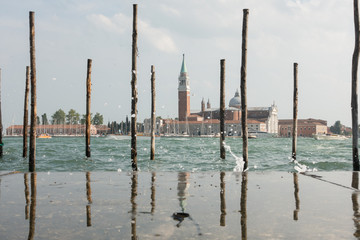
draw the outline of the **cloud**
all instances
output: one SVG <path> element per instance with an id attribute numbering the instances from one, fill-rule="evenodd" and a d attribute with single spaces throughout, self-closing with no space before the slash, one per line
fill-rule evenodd
<path id="1" fill-rule="evenodd" d="M 142 20 L 138 20 L 139 24 L 138 30 L 139 34 L 153 46 L 157 49 L 163 52 L 170 53 L 178 53 L 178 49 L 173 39 L 167 31 L 167 30 L 151 26 L 148 22 Z M 93 14 L 88 16 L 87 19 L 98 28 L 104 30 L 108 32 L 121 34 L 126 31 L 130 31 L 132 27 L 132 18 L 121 13 L 119 13 L 110 18 L 101 14 Z"/>

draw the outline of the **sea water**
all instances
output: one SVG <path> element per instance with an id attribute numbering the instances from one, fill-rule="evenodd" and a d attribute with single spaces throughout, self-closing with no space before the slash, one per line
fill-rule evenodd
<path id="1" fill-rule="evenodd" d="M 157 137 L 155 147 L 155 160 L 150 160 L 150 137 L 137 137 L 138 168 L 142 171 L 173 171 L 178 172 L 182 171 L 193 172 L 216 171 L 236 171 L 242 167 L 242 138 L 226 138 L 226 160 L 220 158 L 220 138 Z M 341 140 L 317 140 L 310 138 L 298 138 L 297 144 L 297 162 L 292 161 L 291 156 L 292 142 L 291 138 L 259 138 L 249 139 L 248 148 L 248 171 L 331 171 L 345 171 L 352 170 L 352 144 L 351 139 Z M 36 146 L 36 171 L 45 172 L 111 171 L 131 171 L 131 138 L 126 136 L 111 136 L 105 137 L 91 138 L 91 158 L 85 158 L 85 137 L 54 137 L 50 139 L 37 139 Z M 6 137 L 4 141 L 4 155 L 0 162 L 0 171 L 28 171 L 28 158 L 22 158 L 22 137 Z"/>

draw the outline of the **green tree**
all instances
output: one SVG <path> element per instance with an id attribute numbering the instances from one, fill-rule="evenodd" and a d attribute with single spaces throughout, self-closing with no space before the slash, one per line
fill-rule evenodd
<path id="1" fill-rule="evenodd" d="M 336 121 L 334 125 L 330 127 L 330 131 L 335 134 L 341 134 L 342 125 L 340 121 L 338 121 L 340 120 Z"/>
<path id="2" fill-rule="evenodd" d="M 57 110 L 52 116 L 52 124 L 64 124 L 65 122 L 65 112 L 61 109 Z"/>
<path id="3" fill-rule="evenodd" d="M 98 125 L 102 125 L 103 123 L 103 115 L 101 115 L 101 114 L 97 112 L 94 117 L 93 117 L 91 122 L 93 123 L 91 124 Z"/>
<path id="4" fill-rule="evenodd" d="M 85 125 L 86 123 L 86 114 L 82 114 L 82 118 L 80 120 L 80 124 Z M 93 114 L 91 112 L 90 117 L 91 120 L 93 115 Z"/>
<path id="5" fill-rule="evenodd" d="M 40 123 L 40 117 L 38 115 L 36 119 L 37 119 L 37 125 L 40 125 L 41 121 Z"/>
<path id="6" fill-rule="evenodd" d="M 66 123 L 69 124 L 78 124 L 80 120 L 80 114 L 75 111 L 74 109 L 70 109 L 67 115 L 66 116 Z"/>
<path id="7" fill-rule="evenodd" d="M 48 125 L 49 124 L 46 113 L 45 112 L 42 116 L 41 114 L 42 125 Z"/>

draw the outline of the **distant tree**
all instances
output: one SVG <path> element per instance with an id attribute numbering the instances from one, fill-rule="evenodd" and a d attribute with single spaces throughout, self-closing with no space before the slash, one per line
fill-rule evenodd
<path id="1" fill-rule="evenodd" d="M 45 112 L 42 116 L 41 114 L 42 125 L 48 125 L 49 124 L 46 113 Z"/>
<path id="2" fill-rule="evenodd" d="M 92 119 L 92 124 L 97 125 L 102 125 L 103 123 L 103 115 L 101 115 L 101 114 L 97 112 L 93 118 Z"/>
<path id="3" fill-rule="evenodd" d="M 75 111 L 74 109 L 70 109 L 67 115 L 66 116 L 66 123 L 69 124 L 78 124 L 80 120 L 80 114 Z"/>
<path id="4" fill-rule="evenodd" d="M 37 125 L 40 125 L 40 118 L 41 117 L 37 116 Z"/>
<path id="5" fill-rule="evenodd" d="M 338 121 L 340 120 L 336 121 L 334 125 L 330 127 L 330 131 L 335 134 L 341 134 L 342 125 L 340 121 Z"/>
<path id="6" fill-rule="evenodd" d="M 80 120 L 80 124 L 85 125 L 86 123 L 86 114 L 83 114 L 81 119 Z M 92 119 L 92 115 L 94 114 L 90 113 L 90 119 Z"/>
<path id="7" fill-rule="evenodd" d="M 65 122 L 65 112 L 61 109 L 57 110 L 52 116 L 52 124 L 64 124 Z"/>

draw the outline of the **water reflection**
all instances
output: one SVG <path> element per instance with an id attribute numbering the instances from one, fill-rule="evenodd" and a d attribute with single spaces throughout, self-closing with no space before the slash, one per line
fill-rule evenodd
<path id="1" fill-rule="evenodd" d="M 36 173 L 32 172 L 31 175 L 31 197 L 30 208 L 30 212 L 29 229 L 28 240 L 32 240 L 34 237 L 35 231 L 35 227 L 36 209 L 36 193 L 37 195 L 36 184 L 37 177 Z"/>
<path id="2" fill-rule="evenodd" d="M 351 199 L 352 197 L 353 211 L 354 211 L 353 218 L 355 229 L 355 231 L 353 235 L 358 239 L 360 239 L 360 216 L 358 200 L 358 191 L 354 191 L 352 194 Z M 359 188 L 359 177 L 358 172 L 353 172 L 352 177 L 352 182 L 351 186 L 356 189 L 358 190 Z"/>
<path id="3" fill-rule="evenodd" d="M 136 221 L 137 207 L 136 200 L 138 183 L 138 179 L 137 172 L 135 171 L 133 171 L 131 181 L 132 181 L 131 186 L 131 199 L 130 201 L 132 206 L 131 213 L 131 239 L 137 239 L 136 230 Z"/>
<path id="4" fill-rule="evenodd" d="M 225 226 L 226 207 L 225 194 L 225 183 L 224 179 L 225 175 L 225 172 L 221 172 L 220 175 L 220 209 L 221 212 L 220 217 L 220 226 Z"/>
<path id="5" fill-rule="evenodd" d="M 90 172 L 86 172 L 86 189 L 88 204 L 86 206 L 87 223 L 87 227 L 88 227 L 92 226 L 91 221 L 91 206 L 92 202 L 91 191 L 91 186 L 90 181 L 91 183 L 90 176 Z"/>
<path id="6" fill-rule="evenodd" d="M 179 172 L 178 175 L 178 187 L 177 185 L 179 205 L 181 209 L 181 212 L 179 212 L 173 213 L 173 219 L 180 222 L 175 226 L 180 227 L 181 223 L 186 219 L 184 218 L 190 217 L 190 214 L 186 213 L 185 212 L 186 206 L 187 204 L 186 199 L 188 195 L 188 189 L 190 185 L 188 179 L 189 181 L 189 178 L 190 174 L 185 172 Z"/>
<path id="7" fill-rule="evenodd" d="M 30 198 L 29 191 L 28 174 L 29 173 L 24 173 L 24 184 L 25 188 L 24 193 L 25 191 L 25 199 L 26 203 L 25 208 L 25 219 L 27 220 L 29 217 Z"/>
<path id="8" fill-rule="evenodd" d="M 154 172 L 152 172 L 151 183 L 151 214 L 153 215 L 155 211 L 155 187 L 156 173 Z"/>
<path id="9" fill-rule="evenodd" d="M 240 209 L 241 217 L 241 236 L 243 240 L 246 240 L 247 238 L 247 184 L 248 180 L 247 177 L 247 172 L 243 172 L 242 174 L 241 193 Z"/>
<path id="10" fill-rule="evenodd" d="M 293 213 L 293 220 L 296 221 L 298 220 L 298 214 L 300 210 L 300 206 L 299 193 L 298 174 L 294 172 L 293 175 L 294 189 L 295 205 L 295 209 Z"/>

